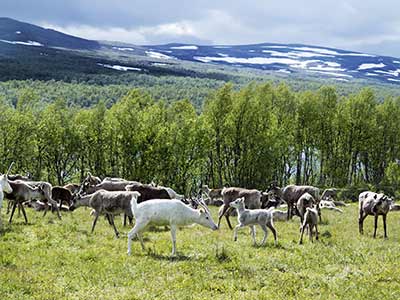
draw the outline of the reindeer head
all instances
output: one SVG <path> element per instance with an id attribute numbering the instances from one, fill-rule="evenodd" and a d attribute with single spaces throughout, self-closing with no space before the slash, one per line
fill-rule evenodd
<path id="1" fill-rule="evenodd" d="M 7 171 L 6 174 L 1 175 L 0 178 L 0 187 L 4 192 L 8 193 L 12 193 L 13 190 L 8 181 L 8 175 L 10 171 L 12 166 L 13 166 L 14 162 L 12 162 Z"/>
<path id="2" fill-rule="evenodd" d="M 79 201 L 82 197 L 82 195 L 79 190 L 78 192 L 73 193 L 72 197 L 71 198 L 70 206 L 69 207 L 69 211 L 74 211 L 77 207 L 77 201 Z"/>
<path id="3" fill-rule="evenodd" d="M 241 198 L 239 198 L 229 204 L 231 208 L 232 207 L 237 209 L 241 208 L 244 208 L 245 207 L 245 203 L 244 205 L 245 198 L 243 197 Z"/>
<path id="4" fill-rule="evenodd" d="M 9 194 L 10 192 L 11 194 L 13 190 L 12 189 L 8 181 L 7 174 L 4 174 L 0 176 L 0 188 L 5 192 Z"/>
<path id="5" fill-rule="evenodd" d="M 213 220 L 211 213 L 208 208 L 203 199 L 201 198 L 199 199 L 197 199 L 191 200 L 196 203 L 197 207 L 199 207 L 199 215 L 198 224 L 199 224 L 205 227 L 210 228 L 213 230 L 217 230 L 219 228 L 218 227 Z"/>
<path id="6" fill-rule="evenodd" d="M 383 194 L 379 194 L 374 196 L 374 203 L 372 207 L 372 212 L 375 214 L 386 214 L 390 208 L 391 204 L 392 206 L 393 201 L 392 199 Z"/>

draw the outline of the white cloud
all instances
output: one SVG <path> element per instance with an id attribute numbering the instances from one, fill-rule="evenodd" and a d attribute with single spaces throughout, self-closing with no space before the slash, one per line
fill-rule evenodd
<path id="1" fill-rule="evenodd" d="M 170 42 L 183 42 L 191 44 L 199 44 L 203 43 L 219 45 L 228 44 L 246 44 L 268 42 L 308 44 L 364 52 L 400 56 L 398 45 L 400 41 L 400 22 L 398 16 L 400 5 L 399 0 L 309 0 L 305 1 L 291 0 L 270 1 L 260 0 L 219 0 L 185 1 L 171 0 L 167 1 L 157 0 L 138 1 L 126 0 L 84 0 L 36 0 L 2 0 L 2 14 L 32 23 L 46 25 L 57 30 L 91 39 L 104 40 L 115 40 L 137 44 L 158 44 Z"/>

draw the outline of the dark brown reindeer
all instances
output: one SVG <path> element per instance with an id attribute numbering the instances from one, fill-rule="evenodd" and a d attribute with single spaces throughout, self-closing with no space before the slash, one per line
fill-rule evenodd
<path id="1" fill-rule="evenodd" d="M 222 216 L 225 216 L 227 222 L 230 229 L 233 229 L 229 219 L 230 212 L 234 209 L 229 204 L 239 198 L 244 198 L 244 204 L 247 209 L 257 209 L 261 208 L 261 193 L 257 190 L 250 190 L 242 188 L 234 187 L 229 187 L 222 190 L 223 203 L 224 202 L 222 210 L 219 216 L 218 223 L 219 228 Z"/>
<path id="2" fill-rule="evenodd" d="M 271 189 L 277 196 L 287 203 L 288 207 L 288 212 L 287 217 L 288 221 L 293 216 L 296 209 L 296 204 L 300 197 L 305 193 L 309 193 L 314 199 L 317 205 L 319 204 L 320 198 L 320 189 L 316 187 L 312 186 L 307 186 L 289 185 L 282 189 L 276 186 Z M 321 214 L 319 208 L 318 209 L 319 217 L 321 221 Z"/>
<path id="3" fill-rule="evenodd" d="M 119 237 L 119 233 L 115 225 L 114 220 L 114 216 L 123 213 L 132 219 L 133 216 L 130 203 L 133 195 L 138 195 L 138 192 L 120 191 L 113 191 L 99 190 L 92 194 L 82 196 L 78 194 L 73 197 L 72 204 L 70 207 L 70 212 L 81 206 L 87 206 L 93 208 L 95 217 L 93 221 L 91 232 L 93 233 L 99 216 L 104 214 L 113 228 L 117 238 Z"/>
<path id="4" fill-rule="evenodd" d="M 14 181 L 9 181 L 12 191 L 11 193 L 7 194 L 7 197 L 12 204 L 11 216 L 10 214 L 9 223 L 11 224 L 14 213 L 17 206 L 22 212 L 27 225 L 28 221 L 24 207 L 22 203 L 26 201 L 36 200 L 40 200 L 44 198 L 44 192 L 41 187 L 34 187 L 21 180 Z"/>

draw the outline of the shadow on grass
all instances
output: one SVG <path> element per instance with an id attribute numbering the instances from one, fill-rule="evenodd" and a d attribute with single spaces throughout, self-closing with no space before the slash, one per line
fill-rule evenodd
<path id="1" fill-rule="evenodd" d="M 10 225 L 7 221 L 7 223 L 2 222 L 4 223 L 0 226 L 0 236 L 2 236 L 8 233 L 22 233 L 24 228 L 27 226 L 33 226 L 34 224 L 28 222 L 26 225 L 24 221 L 20 222 L 12 222 Z"/>
<path id="2" fill-rule="evenodd" d="M 153 249 L 147 249 L 147 254 L 149 257 L 158 260 L 175 262 L 173 261 L 189 261 L 194 260 L 194 258 L 190 256 L 184 255 L 179 253 L 173 256 L 171 255 L 167 255 L 158 253 Z"/>
<path id="3" fill-rule="evenodd" d="M 276 245 L 272 243 L 268 243 L 268 242 L 263 245 L 260 244 L 262 243 L 252 244 L 252 248 L 258 249 L 269 248 L 285 249 L 285 247 L 279 243 L 276 244 L 278 245 Z"/>
<path id="4" fill-rule="evenodd" d="M 329 225 L 329 220 L 325 218 L 326 219 L 322 219 L 318 224 L 319 225 Z"/>
<path id="5" fill-rule="evenodd" d="M 331 235 L 330 231 L 327 230 L 321 233 L 320 234 L 321 237 L 327 238 L 331 238 L 332 237 L 332 233 Z"/>
<path id="6" fill-rule="evenodd" d="M 167 226 L 152 226 L 148 227 L 147 231 L 154 232 L 165 232 L 170 231 L 170 228 Z"/>
<path id="7" fill-rule="evenodd" d="M 217 261 L 221 263 L 226 262 L 230 262 L 231 260 L 230 256 L 227 250 L 222 246 L 220 249 L 217 244 L 215 252 L 215 257 Z"/>

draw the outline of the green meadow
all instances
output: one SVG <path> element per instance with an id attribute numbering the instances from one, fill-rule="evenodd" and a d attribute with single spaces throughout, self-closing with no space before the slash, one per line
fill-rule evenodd
<path id="1" fill-rule="evenodd" d="M 115 219 L 122 236 L 116 240 L 112 229 L 103 217 L 99 219 L 94 234 L 90 233 L 92 219 L 89 209 L 80 208 L 72 213 L 63 212 L 63 220 L 58 220 L 55 214 L 48 214 L 44 217 L 38 212 L 28 209 L 29 224 L 25 226 L 22 216 L 14 219 L 11 225 L 7 224 L 8 216 L 2 209 L 3 228 L 0 237 L 0 299 L 170 299 L 396 299 L 400 299 L 400 224 L 400 216 L 396 211 L 388 214 L 388 239 L 384 239 L 381 218 L 379 222 L 377 239 L 373 239 L 373 217 L 368 217 L 364 224 L 364 236 L 358 235 L 357 206 L 353 204 L 344 209 L 344 214 L 323 210 L 323 220 L 319 227 L 320 240 L 312 244 L 306 236 L 303 245 L 298 245 L 299 233 L 299 222 L 296 218 L 288 222 L 274 222 L 278 232 L 278 246 L 274 246 L 272 234 L 268 235 L 266 247 L 252 246 L 248 227 L 239 232 L 238 242 L 233 242 L 233 233 L 223 220 L 221 228 L 215 231 L 197 225 L 179 229 L 177 235 L 178 256 L 170 257 L 171 247 L 170 232 L 163 227 L 151 229 L 144 234 L 147 250 L 143 252 L 138 241 L 133 242 L 132 256 L 127 257 L 127 233 L 131 227 L 123 227 L 120 218 Z M 261 241 L 262 231 L 258 227 L 256 240 Z M 218 209 L 211 207 L 215 222 Z"/>

